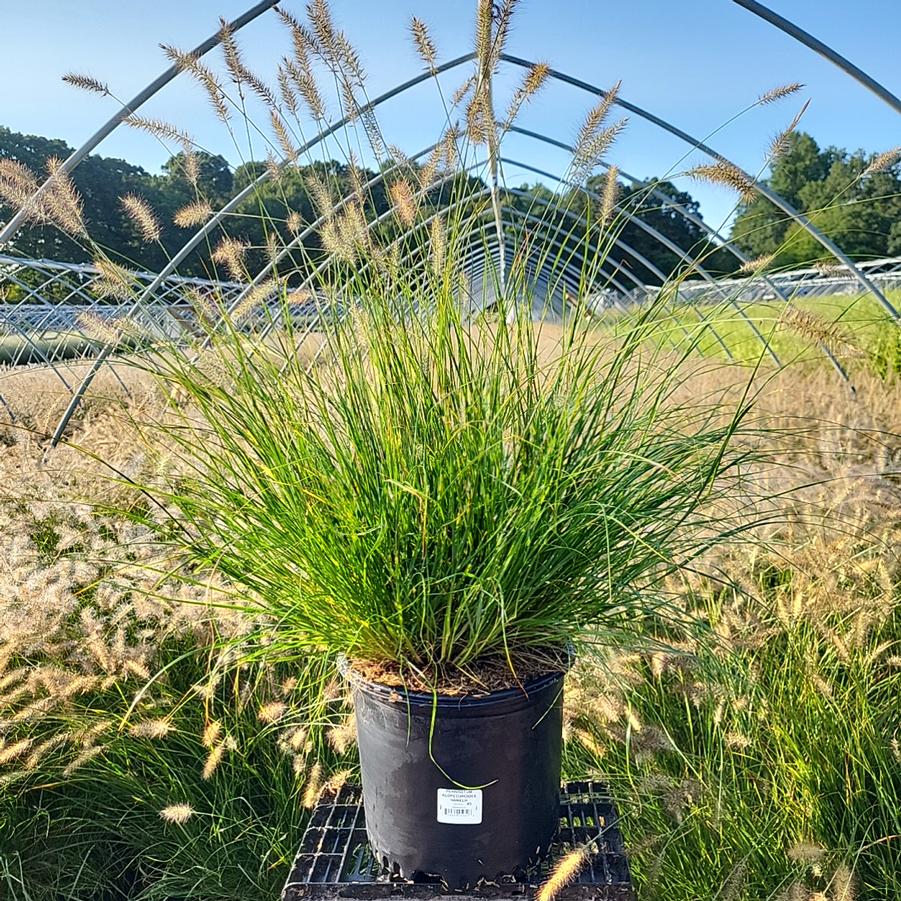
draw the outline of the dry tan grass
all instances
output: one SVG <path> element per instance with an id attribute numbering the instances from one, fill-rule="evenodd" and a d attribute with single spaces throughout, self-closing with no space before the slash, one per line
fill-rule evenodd
<path id="1" fill-rule="evenodd" d="M 26 430 L 43 435 L 51 435 L 70 401 L 72 394 L 89 372 L 92 364 L 88 359 L 57 363 L 58 374 L 46 366 L 35 366 L 12 368 L 0 366 L 0 395 L 6 403 L 0 405 L 0 441 L 12 442 Z M 103 366 L 91 382 L 83 402 L 76 411 L 72 421 L 74 428 L 94 410 L 106 410 L 124 405 L 139 415 L 143 411 L 161 404 L 162 397 L 155 381 L 143 368 L 136 367 L 126 358 L 119 358 L 110 365 Z M 302 361 L 312 359 L 322 347 L 322 335 L 312 333 L 297 340 L 297 354 Z"/>

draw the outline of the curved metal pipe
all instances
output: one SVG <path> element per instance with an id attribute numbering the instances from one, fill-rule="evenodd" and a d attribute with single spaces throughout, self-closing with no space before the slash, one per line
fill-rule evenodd
<path id="1" fill-rule="evenodd" d="M 177 267 L 220 222 L 229 213 L 272 177 L 268 166 L 261 174 L 230 200 L 194 234 L 166 265 L 135 303 L 136 307 L 155 292 L 161 282 L 175 271 Z M 393 88 L 359 108 L 357 116 L 368 112 L 410 88 L 473 59 L 475 54 L 469 53 L 436 67 L 435 72 L 427 71 Z M 316 137 L 307 142 L 297 150 L 298 155 L 305 153 L 351 122 L 350 117 L 344 117 L 332 125 L 318 133 Z"/>
<path id="2" fill-rule="evenodd" d="M 472 195 L 467 195 L 439 211 L 433 213 L 423 220 L 417 223 L 413 230 L 418 231 L 424 228 L 439 215 L 445 214 L 449 211 L 456 209 L 472 199 Z M 604 273 L 605 277 L 621 291 L 624 295 L 628 293 L 624 287 L 615 280 L 614 276 Z M 485 209 L 473 217 L 473 221 L 477 221 L 485 217 L 493 215 L 492 210 Z M 392 215 L 392 211 L 390 210 L 366 225 L 368 228 L 372 228 L 388 215 Z M 476 196 L 477 198 L 489 196 L 490 190 L 486 185 Z M 528 215 L 512 207 L 502 208 L 521 215 Z M 319 347 L 311 362 L 315 361 L 323 351 L 323 347 Z M 270 322 L 263 334 L 268 334 L 274 322 Z M 489 242 L 493 247 L 499 238 L 495 236 Z M 307 281 L 311 281 L 315 277 L 316 271 L 307 277 Z M 311 325 L 304 334 L 308 335 L 313 331 Z M 397 239 L 388 246 L 394 245 L 401 239 Z M 409 253 L 402 259 L 409 259 Z"/>
<path id="3" fill-rule="evenodd" d="M 293 238 L 290 242 L 283 247 L 276 256 L 272 263 L 276 265 L 296 247 L 300 246 L 305 238 L 314 233 L 317 227 L 327 220 L 327 216 L 321 215 Z M 259 273 L 253 279 L 236 297 L 229 308 L 230 311 L 236 308 L 250 292 L 255 287 L 263 282 L 269 276 L 269 269 L 268 267 Z M 381 171 L 363 185 L 364 189 L 368 190 L 380 183 L 384 181 L 387 176 L 396 169 L 401 168 L 398 163 Z M 408 158 L 414 162 L 432 151 L 437 146 L 433 144 L 427 147 L 418 153 Z M 333 208 L 332 213 L 339 212 L 343 207 L 349 203 L 352 198 L 346 197 L 339 200 Z M 652 266 L 647 267 L 664 282 L 667 278 L 659 270 Z M 376 224 L 393 214 L 389 211 L 370 224 Z M 477 168 L 482 164 L 477 162 L 472 164 L 464 170 L 468 172 Z M 652 236 L 659 244 L 661 235 L 654 229 Z M 526 167 L 522 164 L 511 160 L 501 160 L 501 162 L 506 162 Z M 269 333 L 271 326 L 268 326 L 263 333 L 263 337 Z M 728 354 L 728 350 L 717 335 L 720 342 Z M 449 179 L 445 179 L 436 183 L 441 185 Z M 626 212 L 627 216 L 632 220 L 633 214 Z M 590 195 L 593 193 L 585 189 L 579 188 Z M 677 251 L 680 256 L 684 256 L 683 251 Z M 624 289 L 620 288 L 624 294 L 628 293 Z M 664 199 L 667 196 L 659 192 Z M 420 195 L 425 191 L 421 191 L 417 193 Z M 683 212 L 681 207 L 678 207 L 679 211 Z M 597 194 L 593 194 L 594 197 L 597 198 Z M 540 170 L 533 170 L 540 173 Z M 555 179 L 556 176 L 549 176 Z M 453 173 L 450 177 L 455 177 Z M 509 191 L 513 189 L 505 189 Z"/>
<path id="4" fill-rule="evenodd" d="M 617 204 L 615 209 L 626 214 L 628 221 L 639 227 L 661 244 L 697 270 L 704 281 L 715 288 L 719 287 L 715 279 L 698 263 L 697 258 L 692 259 L 689 254 L 656 229 L 643 222 L 638 216 L 630 214 Z M 727 296 L 727 301 L 746 322 L 776 365 L 781 367 L 782 363 L 772 348 L 769 341 L 763 336 L 756 325 L 740 307 L 734 299 Z M 513 160 L 506 160 L 509 164 L 516 165 L 575 188 L 595 200 L 601 200 L 598 194 L 580 186 L 574 185 L 552 174 Z M 708 323 L 708 326 L 727 355 L 729 359 L 734 358 L 730 350 L 714 327 Z M 655 265 L 647 267 L 665 284 L 669 279 Z M 643 258 L 639 258 L 630 247 L 628 251 L 645 266 L 649 263 Z M 629 248 L 622 241 L 615 240 L 615 244 L 625 249 Z M 705 319 L 695 307 L 690 305 L 700 320 Z M 636 285 L 642 288 L 646 287 L 635 278 Z M 564 214 L 575 215 L 566 210 L 563 210 Z"/>
<path id="5" fill-rule="evenodd" d="M 802 214 L 765 186 L 753 181 L 746 173 L 742 173 L 751 181 L 758 192 L 796 221 L 835 257 L 844 264 L 866 291 L 871 292 L 895 320 L 899 318 L 898 312 L 881 292 L 831 240 L 824 235 Z M 268 169 L 218 211 L 181 249 L 136 302 L 136 306 L 152 295 L 163 279 L 169 275 L 221 220 L 270 177 Z M 617 98 L 617 104 L 700 150 L 714 159 L 734 165 L 730 160 L 707 145 L 671 123 L 630 102 Z M 436 72 L 424 72 L 360 107 L 358 114 L 368 112 L 387 100 L 428 79 L 472 60 L 475 54 L 469 53 L 438 66 Z M 98 367 L 111 353 L 111 348 L 104 348 L 92 368 L 76 391 L 55 435 L 60 435 L 94 376 Z M 551 68 L 549 75 L 554 79 L 581 89 L 595 96 L 606 97 L 606 92 L 589 83 Z M 348 123 L 346 116 L 321 132 L 298 151 L 303 153 L 320 143 Z M 503 61 L 522 68 L 532 68 L 533 62 L 508 54 L 500 54 Z"/>
<path id="6" fill-rule="evenodd" d="M 620 237 L 613 238 L 613 244 L 625 252 L 665 283 L 669 279 L 657 266 Z M 504 159 L 503 162 L 531 170 L 538 174 L 552 178 L 563 184 L 569 184 L 558 177 L 526 165 L 511 159 Z M 733 355 L 724 341 L 712 324 L 706 324 L 722 348 L 728 359 L 734 359 Z M 644 290 L 646 286 L 628 269 L 620 267 L 616 270 L 627 276 L 638 288 Z M 589 197 L 600 202 L 602 198 L 596 193 L 580 186 L 573 186 Z M 702 323 L 705 319 L 696 307 L 691 305 L 689 307 Z M 686 328 L 679 323 L 680 329 L 688 339 L 692 340 Z M 774 358 L 777 365 L 781 366 L 780 361 L 770 349 L 771 354 Z M 761 336 L 764 346 L 769 350 L 767 343 Z M 625 312 L 625 307 L 621 304 L 617 307 Z M 632 216 L 627 216 L 628 220 L 632 222 Z M 562 210 L 566 214 L 570 211 Z M 517 192 L 529 197 L 522 192 Z"/>
<path id="7" fill-rule="evenodd" d="M 73 390 L 71 386 L 58 369 L 47 353 L 34 342 L 28 330 L 16 323 L 11 323 L 12 328 L 20 334 L 26 345 L 30 346 L 38 358 L 42 360 L 45 365 L 51 369 L 67 390 L 71 394 Z M 4 279 L 26 290 L 26 299 L 32 292 L 40 289 L 32 289 L 11 273 L 4 273 Z M 18 353 L 10 365 L 17 366 L 22 353 Z M 41 297 L 41 302 L 51 306 L 45 298 Z"/>
<path id="8" fill-rule="evenodd" d="M 60 168 L 64 174 L 68 174 L 124 120 L 178 75 L 182 70 L 176 65 L 172 65 L 130 100 L 83 144 L 64 161 Z M 280 0 L 261 0 L 256 5 L 230 23 L 229 28 L 233 33 L 237 31 L 277 4 Z M 24 210 L 19 210 L 0 231 L 0 246 L 8 242 L 25 222 L 26 216 Z M 221 28 L 191 51 L 191 55 L 199 57 L 204 55 L 221 43 Z M 47 190 L 53 179 L 48 179 L 43 183 L 35 194 L 33 199 L 39 199 Z"/>
<path id="9" fill-rule="evenodd" d="M 627 268 L 617 267 L 613 274 L 605 273 L 602 267 L 598 271 L 626 298 L 630 292 L 614 276 L 619 273 L 628 278 L 637 288 L 645 289 L 643 283 Z M 547 224 L 545 220 L 511 206 L 504 205 L 503 210 L 540 225 Z M 711 323 L 705 324 L 722 348 L 728 359 L 734 359 L 733 355 L 726 344 Z M 614 238 L 613 243 L 640 261 L 645 262 L 643 257 L 618 238 Z M 551 206 L 550 202 L 534 198 L 525 192 L 509 188 L 505 191 L 514 195 L 533 200 L 547 207 Z M 563 241 L 556 232 L 553 237 L 548 238 L 550 245 L 554 247 L 563 247 Z M 417 225 L 417 229 L 427 226 L 437 215 L 443 214 L 446 209 L 431 215 Z M 650 270 L 666 281 L 666 277 L 650 261 L 646 261 Z M 562 209 L 558 210 L 569 218 L 577 221 L 578 217 L 574 212 Z M 582 268 L 578 271 L 583 271 L 585 263 L 584 254 L 577 250 L 572 255 L 582 261 Z M 680 323 L 680 328 L 688 339 L 692 340 L 688 331 Z M 513 160 L 501 158 L 501 161 L 512 165 L 519 165 Z M 693 307 L 699 321 L 704 322 L 704 317 Z M 617 306 L 623 313 L 627 309 L 619 302 Z M 582 189 L 589 196 L 598 197 L 587 189 Z M 573 279 L 572 284 L 574 288 L 578 287 L 578 279 Z M 782 365 L 772 352 L 777 365 Z M 760 336 L 765 348 L 768 343 Z"/>
<path id="10" fill-rule="evenodd" d="M 867 291 L 872 292 L 895 319 L 899 318 L 896 310 L 875 286 L 855 266 L 836 245 L 823 235 L 799 212 L 794 210 L 787 202 L 764 186 L 754 182 L 755 189 L 796 220 L 814 237 L 847 266 Z M 272 176 L 267 168 L 242 191 L 232 199 L 196 233 L 170 261 L 157 277 L 159 281 L 171 274 L 187 256 L 219 223 L 223 218 Z M 384 93 L 361 107 L 360 113 L 369 112 L 385 102 L 428 79 L 472 60 L 476 54 L 467 53 L 437 67 L 434 73 L 427 71 Z M 666 121 L 639 107 L 618 98 L 617 104 L 698 148 L 713 158 L 736 165 L 716 151 Z M 551 68 L 550 76 L 562 82 L 579 88 L 597 96 L 606 97 L 606 92 L 582 80 Z M 307 152 L 348 123 L 349 119 L 344 117 L 306 143 L 298 150 L 298 154 Z M 500 58 L 513 65 L 528 69 L 533 65 L 530 61 L 503 53 Z M 154 292 L 158 285 L 155 281 L 145 291 L 138 303 Z"/>
<path id="11" fill-rule="evenodd" d="M 25 289 L 26 293 L 18 306 L 27 302 L 29 298 L 36 298 L 40 306 L 46 307 L 47 313 L 34 327 L 31 332 L 40 332 L 42 338 L 46 331 L 45 324 L 51 321 L 57 310 L 57 304 L 52 303 L 41 294 L 48 286 L 58 282 L 69 292 L 59 301 L 59 306 L 67 304 L 76 294 L 86 301 L 84 312 L 89 313 L 100 304 L 98 299 L 84 293 L 84 289 L 99 278 L 99 273 L 83 271 L 79 268 L 58 265 L 51 268 L 56 270 L 56 274 L 43 283 L 39 287 L 31 288 L 20 281 L 14 275 L 6 274 L 5 278 Z M 42 365 L 52 370 L 63 383 L 70 395 L 74 390 L 64 377 L 60 371 L 60 363 L 64 362 L 70 370 L 71 359 L 67 358 L 63 361 L 52 358 L 48 352 L 39 351 L 29 335 L 21 328 L 16 326 L 27 342 L 33 346 L 42 360 Z M 67 274 L 86 277 L 88 281 L 83 285 L 73 285 L 62 280 Z M 124 391 L 127 397 L 131 396 L 129 389 L 111 363 L 110 369 Z M 62 346 L 64 339 L 60 338 L 56 343 L 55 348 Z M 76 329 L 80 338 L 84 338 L 84 331 Z M 12 365 L 18 365 L 15 360 Z"/>
<path id="12" fill-rule="evenodd" d="M 748 263 L 751 259 L 736 247 L 731 240 L 726 238 L 700 218 L 689 211 L 653 185 L 635 177 L 620 168 L 618 173 L 634 185 L 647 190 L 664 205 L 679 213 L 685 219 L 703 230 L 708 237 L 715 238 L 720 242 L 720 246 L 742 263 Z M 542 134 L 515 126 L 510 126 L 509 130 L 573 153 L 576 149 L 571 145 Z M 827 358 L 840 377 L 847 383 L 853 394 L 856 390 L 852 384 L 845 368 L 827 345 L 819 343 L 820 350 Z M 791 304 L 792 300 L 765 272 L 759 277 L 785 304 Z M 563 181 L 560 177 L 520 162 L 508 161 L 524 168 L 559 182 Z M 764 343 L 769 343 L 757 331 L 756 326 L 743 314 L 734 298 L 729 301 L 743 316 Z M 601 166 L 609 171 L 610 165 L 602 162 Z M 770 352 L 775 358 L 775 354 L 770 348 Z"/>
<path id="13" fill-rule="evenodd" d="M 814 51 L 845 72 L 893 108 L 896 112 L 901 113 L 901 100 L 884 86 L 832 48 L 791 21 L 781 16 L 755 0 L 732 0 L 737 4 L 758 16 Z"/>
<path id="14" fill-rule="evenodd" d="M 467 197 L 431 215 L 417 224 L 412 231 L 416 232 L 421 230 L 425 227 L 439 215 L 445 214 L 449 210 L 457 208 L 461 203 L 471 201 L 474 197 L 477 198 L 486 195 L 488 189 L 485 189 L 477 195 L 467 195 Z M 374 219 L 367 223 L 367 230 L 370 231 L 382 222 L 390 218 L 394 215 L 394 209 L 388 209 Z M 454 171 L 427 188 L 419 191 L 416 196 L 421 196 L 428 190 L 438 185 L 443 184 L 457 176 L 458 172 Z M 327 261 L 318 265 L 306 278 L 302 284 L 305 285 L 311 284 L 316 275 L 327 265 Z M 482 162 L 475 162 L 464 168 L 463 172 L 469 172 L 482 165 Z M 269 334 L 274 325 L 274 321 L 271 321 L 263 331 L 261 337 L 264 338 Z M 303 233 L 300 234 L 280 254 L 280 258 L 287 252 L 289 248 L 301 239 Z M 615 283 L 618 290 L 619 290 L 625 295 L 629 293 L 620 283 Z M 315 225 L 308 227 L 307 231 L 313 230 Z M 372 182 L 378 181 L 378 177 L 372 180 Z M 634 284 L 640 284 L 636 279 Z M 348 202 L 346 198 L 342 203 Z M 246 294 L 249 289 L 246 289 L 244 293 Z M 320 221 L 326 217 L 320 217 Z M 631 277 L 632 273 L 626 273 Z M 312 330 L 309 327 L 307 333 Z M 498 251 L 501 252 L 500 246 Z M 257 281 L 260 280 L 258 275 Z"/>
<path id="15" fill-rule="evenodd" d="M 899 313 L 879 289 L 863 274 L 849 257 L 830 239 L 824 234 L 802 213 L 765 185 L 754 179 L 735 163 L 699 139 L 693 137 L 668 121 L 622 98 L 616 98 L 616 104 L 664 130 L 713 158 L 736 168 L 754 189 L 798 223 L 838 260 L 844 264 L 866 291 L 872 293 L 893 319 L 899 320 Z M 584 81 L 551 68 L 549 75 L 555 79 L 579 88 L 604 99 L 608 93 Z M 503 53 L 499 59 L 526 69 L 531 68 L 534 64 L 522 58 Z"/>
<path id="16" fill-rule="evenodd" d="M 677 255 L 681 259 L 685 259 L 698 270 L 704 280 L 715 287 L 717 283 L 696 260 L 691 260 L 687 251 L 685 251 L 657 230 L 645 223 L 633 214 L 617 206 L 616 208 L 625 214 L 628 220 L 645 231 L 659 243 Z M 760 332 L 755 323 L 733 302 L 732 304 L 744 319 L 778 366 L 782 365 L 778 357 L 772 349 L 769 343 Z M 707 325 L 729 358 L 733 357 L 727 346 L 713 326 Z M 366 226 L 370 229 L 393 214 L 393 210 L 388 210 Z M 436 213 L 416 225 L 414 232 L 424 227 L 435 218 Z M 597 195 L 587 189 L 580 186 L 574 186 L 580 191 L 597 199 Z M 464 169 L 464 173 L 470 171 L 480 164 L 474 163 Z M 569 218 L 576 218 L 572 211 L 562 210 Z M 520 192 L 508 188 L 506 192 L 525 196 Z M 512 165 L 522 165 L 513 160 L 501 160 Z M 549 206 L 548 202 L 533 198 L 544 206 Z M 550 174 L 549 176 L 565 184 L 564 180 Z M 633 279 L 636 285 L 640 285 L 637 279 Z M 618 286 L 624 294 L 628 293 Z M 663 277 L 662 281 L 666 281 L 666 277 Z M 320 271 L 321 266 L 315 271 Z"/>
<path id="17" fill-rule="evenodd" d="M 573 257 L 581 261 L 581 268 L 577 268 L 568 262 L 564 264 L 563 268 L 557 276 L 566 283 L 576 294 L 580 280 L 579 275 L 572 275 L 571 272 L 583 273 L 585 264 L 584 255 L 577 250 L 572 253 Z M 509 214 L 526 222 L 542 225 L 548 224 L 539 217 L 506 204 L 502 204 L 501 209 L 504 214 Z M 628 295 L 628 291 L 623 284 L 615 279 L 616 271 L 611 274 L 602 270 L 603 262 L 598 270 L 605 279 L 624 295 Z M 557 233 L 547 236 L 550 247 L 561 248 L 565 246 L 563 238 Z M 498 247 L 497 236 L 489 236 L 489 240 L 484 243 L 484 248 Z M 621 270 L 628 278 L 637 284 L 636 276 L 626 270 Z M 432 216 L 423 221 L 424 226 L 435 217 Z M 541 267 L 542 271 L 547 271 L 546 261 Z M 447 211 L 446 209 L 434 215 L 441 215 Z M 485 211 L 482 215 L 488 215 L 491 211 Z M 473 257 L 469 257 L 467 263 L 471 262 Z M 505 193 L 510 193 L 509 189 L 505 189 Z M 487 190 L 482 194 L 487 196 Z"/>

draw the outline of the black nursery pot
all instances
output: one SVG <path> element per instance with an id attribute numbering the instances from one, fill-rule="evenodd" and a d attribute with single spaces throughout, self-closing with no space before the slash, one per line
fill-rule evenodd
<path id="1" fill-rule="evenodd" d="M 478 696 L 445 696 L 401 691 L 365 680 L 345 666 L 353 688 L 367 832 L 374 855 L 387 870 L 413 880 L 438 877 L 454 890 L 506 874 L 519 874 L 546 854 L 558 828 L 561 766 L 563 672 L 554 672 L 528 681 L 522 686 Z"/>

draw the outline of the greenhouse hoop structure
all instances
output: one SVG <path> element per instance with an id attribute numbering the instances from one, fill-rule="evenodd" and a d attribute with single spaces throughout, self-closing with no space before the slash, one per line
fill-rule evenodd
<path id="1" fill-rule="evenodd" d="M 324 305 L 316 293 L 313 274 L 298 269 L 294 255 L 324 222 L 350 205 L 351 197 L 336 198 L 333 207 L 288 237 L 260 270 L 244 279 L 203 278 L 182 273 L 214 239 L 227 235 L 242 205 L 301 158 L 329 161 L 329 140 L 358 123 L 370 129 L 376 113 L 401 102 L 421 85 L 479 63 L 474 52 L 432 65 L 376 96 L 357 99 L 353 110 L 332 120 L 323 118 L 298 146 L 294 158 L 283 152 L 207 217 L 157 272 L 129 269 L 136 296 L 112 301 L 103 286 L 109 275 L 99 266 L 28 258 L 16 252 L 16 237 L 29 223 L 29 215 L 53 189 L 54 175 L 38 186 L 30 201 L 0 226 L 0 409 L 13 416 L 12 408 L 3 395 L 3 379 L 25 367 L 48 369 L 69 398 L 52 436 L 57 443 L 98 373 L 108 368 L 115 378 L 127 346 L 109 336 L 120 320 L 136 321 L 146 333 L 168 340 L 195 339 L 199 333 L 195 297 L 212 294 L 231 312 L 266 285 L 271 273 L 308 289 L 308 299 L 292 307 L 291 317 L 301 329 L 314 330 Z M 776 352 L 742 307 L 762 300 L 788 304 L 797 299 L 858 293 L 875 299 L 889 319 L 900 320 L 889 293 L 901 289 L 901 257 L 857 262 L 803 213 L 720 151 L 667 117 L 628 100 L 570 72 L 546 66 L 548 80 L 593 102 L 606 101 L 715 164 L 730 168 L 818 245 L 833 263 L 831 270 L 810 268 L 723 278 L 708 269 L 700 248 L 680 246 L 625 203 L 615 211 L 693 276 L 681 282 L 675 299 L 703 321 L 703 306 L 728 303 L 750 328 L 775 365 L 782 365 Z M 553 172 L 542 153 L 550 148 L 572 155 L 574 146 L 555 132 L 509 124 L 504 126 L 516 149 L 471 158 L 430 185 L 431 190 L 458 177 L 484 178 L 482 190 L 472 197 L 491 201 L 472 223 L 465 270 L 473 293 L 486 292 L 489 269 L 504 272 L 513 237 L 527 229 L 541 229 L 549 247 L 564 247 L 574 214 L 556 209 L 548 201 L 535 201 L 527 213 L 515 205 L 521 191 L 497 184 L 496 170 L 504 167 L 533 174 L 557 190 L 575 192 L 595 202 L 599 195 L 565 167 Z M 576 267 L 553 280 L 538 264 L 534 286 L 540 310 L 560 316 L 573 295 L 591 312 L 623 311 L 655 301 L 660 291 L 623 264 L 602 263 L 592 285 L 581 283 Z M 901 102 L 891 91 L 825 43 L 755 0 L 731 0 L 797 43 L 797 52 L 817 52 L 899 114 Z M 616 160 L 599 164 L 633 188 L 641 190 L 667 213 L 683 219 L 705 236 L 707 246 L 726 250 L 740 267 L 754 263 L 726 237 L 655 184 L 632 175 Z M 175 62 L 113 114 L 85 143 L 60 164 L 58 178 L 70 174 L 109 137 L 186 70 Z M 222 43 L 280 5 L 278 0 L 262 0 L 184 55 L 198 64 Z M 417 151 L 379 165 L 362 189 L 384 189 L 394 172 L 433 157 L 437 145 L 430 142 Z M 669 275 L 622 236 L 610 237 L 620 256 L 665 284 Z M 273 291 L 242 326 L 264 337 L 279 319 L 279 297 Z M 535 69 L 536 61 L 502 51 L 497 64 L 516 74 Z M 821 350 L 844 379 L 848 375 L 829 347 Z M 366 230 L 378 229 L 390 212 L 371 217 Z M 433 218 L 453 210 L 448 205 L 416 225 L 426 229 Z M 707 326 L 728 356 L 730 350 L 712 323 Z M 535 213 L 541 208 L 557 214 L 553 224 Z"/>

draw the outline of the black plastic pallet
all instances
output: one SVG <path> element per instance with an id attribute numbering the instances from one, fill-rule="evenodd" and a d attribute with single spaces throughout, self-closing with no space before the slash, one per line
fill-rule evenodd
<path id="1" fill-rule="evenodd" d="M 367 840 L 360 786 L 347 784 L 337 792 L 323 798 L 314 810 L 282 894 L 282 901 L 323 898 L 379 899 L 397 896 L 427 899 L 449 894 L 440 883 L 404 881 L 380 872 L 378 863 L 371 854 Z M 568 782 L 561 791 L 560 828 L 549 859 L 522 879 L 510 878 L 483 884 L 456 897 L 528 897 L 545 879 L 557 860 L 568 852 L 593 840 L 593 852 L 576 880 L 559 894 L 560 899 L 634 901 L 634 894 L 615 809 L 605 785 L 595 782 Z"/>

